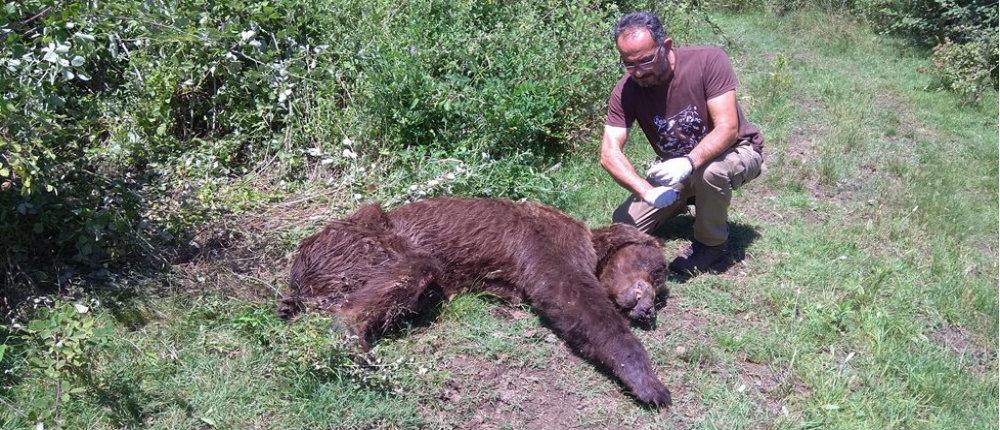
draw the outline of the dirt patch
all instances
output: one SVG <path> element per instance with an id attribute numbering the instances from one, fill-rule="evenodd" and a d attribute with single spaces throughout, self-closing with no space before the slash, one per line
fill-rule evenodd
<path id="1" fill-rule="evenodd" d="M 437 395 L 438 402 L 424 405 L 423 415 L 436 426 L 464 429 L 492 429 L 505 428 L 550 429 L 576 428 L 593 429 L 635 427 L 644 428 L 656 423 L 670 423 L 673 428 L 682 429 L 691 428 L 696 419 L 703 414 L 704 408 L 691 397 L 698 394 L 690 392 L 685 385 L 671 385 L 674 403 L 669 409 L 658 411 L 645 409 L 636 404 L 611 381 L 590 370 L 565 348 L 557 347 L 544 369 L 505 364 L 467 355 L 455 356 L 444 365 L 452 375 Z M 683 377 L 679 376 L 665 380 L 680 381 Z"/>
<path id="2" fill-rule="evenodd" d="M 980 375 L 995 371 L 996 351 L 991 348 L 987 348 L 983 343 L 976 339 L 975 334 L 962 327 L 947 324 L 932 333 L 930 337 L 934 342 L 940 345 L 964 362 L 975 373 Z"/>
<path id="3" fill-rule="evenodd" d="M 746 391 L 749 398 L 753 400 L 761 410 L 765 411 L 773 418 L 788 414 L 787 403 L 788 397 L 797 397 L 804 398 L 811 395 L 811 390 L 798 378 L 786 369 L 775 368 L 767 364 L 744 360 L 736 363 L 737 376 L 740 383 L 736 390 L 741 391 Z"/>
<path id="4" fill-rule="evenodd" d="M 800 163 L 809 163 L 816 160 L 816 142 L 821 138 L 829 134 L 829 130 L 820 124 L 816 124 L 808 122 L 798 122 L 790 130 L 786 139 L 787 143 L 783 149 L 783 155 Z M 792 101 L 800 111 L 809 114 L 813 114 L 826 108 L 824 101 L 815 97 L 805 96 Z"/>
<path id="5" fill-rule="evenodd" d="M 174 259 L 172 269 L 178 276 L 178 287 L 194 294 L 203 293 L 206 289 L 233 297 L 271 300 L 279 289 L 285 285 L 291 256 L 296 245 L 283 237 L 288 236 L 300 239 L 318 230 L 331 219 L 346 212 L 346 208 L 339 208 L 307 197 L 297 196 L 289 201 L 269 206 L 266 211 L 227 215 L 202 227 Z"/>
<path id="6" fill-rule="evenodd" d="M 435 418 L 443 427 L 486 429 L 510 426 L 518 428 L 564 428 L 577 426 L 577 408 L 585 406 L 586 399 L 554 380 L 546 370 L 527 367 L 516 367 L 489 361 L 480 357 L 461 355 L 452 359 L 447 365 L 453 376 L 447 381 L 438 397 L 444 408 L 456 407 L 461 414 L 435 414 Z M 479 384 L 468 384 L 474 380 Z"/>
<path id="7" fill-rule="evenodd" d="M 666 333 L 682 333 L 686 343 L 705 343 L 712 342 L 707 333 L 709 321 L 700 311 L 680 306 L 679 300 L 675 297 L 670 297 L 658 313 L 658 326 L 656 330 L 650 337 L 663 341 Z"/>
<path id="8" fill-rule="evenodd" d="M 651 355 L 661 378 L 671 389 L 674 405 L 666 410 L 649 410 L 636 403 L 612 377 L 597 370 L 592 365 L 573 354 L 568 347 L 545 327 L 533 327 L 526 330 L 520 345 L 514 351 L 545 349 L 542 361 L 501 356 L 494 359 L 466 354 L 444 355 L 440 367 L 448 372 L 448 377 L 433 396 L 434 400 L 423 405 L 422 414 L 432 427 L 471 429 L 518 428 L 533 429 L 582 428 L 586 429 L 666 427 L 680 429 L 691 428 L 705 414 L 706 408 L 696 392 L 689 389 L 698 382 L 688 380 L 688 365 L 678 358 L 670 339 L 679 336 L 687 342 L 707 344 L 711 341 L 706 331 L 709 321 L 697 310 L 681 308 L 675 299 L 670 299 L 659 312 L 659 327 L 652 331 L 638 333 Z M 495 317 L 509 321 L 534 317 L 529 312 L 517 307 L 501 306 L 492 311 Z"/>

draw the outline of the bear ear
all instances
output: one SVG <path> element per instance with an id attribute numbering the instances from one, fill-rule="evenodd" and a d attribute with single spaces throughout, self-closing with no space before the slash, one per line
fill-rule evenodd
<path id="1" fill-rule="evenodd" d="M 656 238 L 642 232 L 633 226 L 627 224 L 615 223 L 608 226 L 593 230 L 592 233 L 592 239 L 595 251 L 599 261 L 603 261 L 621 247 L 632 244 L 654 246 L 659 248 L 660 244 Z"/>
<path id="2" fill-rule="evenodd" d="M 345 221 L 356 224 L 367 229 L 376 230 L 390 230 L 392 227 L 392 223 L 383 209 L 376 203 L 369 203 L 361 206 L 351 215 Z"/>

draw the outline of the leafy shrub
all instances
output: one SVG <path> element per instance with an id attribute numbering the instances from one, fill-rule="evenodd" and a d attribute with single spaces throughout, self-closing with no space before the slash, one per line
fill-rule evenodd
<path id="1" fill-rule="evenodd" d="M 59 424 L 61 408 L 75 395 L 85 392 L 90 385 L 98 384 L 93 375 L 95 356 L 108 342 L 111 329 L 101 325 L 89 312 L 89 307 L 79 303 L 56 303 L 50 308 L 46 308 L 39 317 L 34 319 L 23 329 L 23 336 L 32 347 L 33 354 L 29 356 L 29 364 L 53 385 L 53 396 L 51 405 L 30 411 L 28 418 L 32 420 L 43 420 L 52 419 Z"/>
<path id="2" fill-rule="evenodd" d="M 997 59 L 997 41 L 995 33 L 992 42 L 987 43 L 976 42 L 956 43 L 947 39 L 942 43 L 934 47 L 930 66 L 926 71 L 932 75 L 936 81 L 933 85 L 956 93 L 967 103 L 974 103 L 978 102 L 982 93 L 988 89 L 996 87 Z"/>
<path id="3" fill-rule="evenodd" d="M 998 79 L 998 52 L 997 48 L 998 12 L 996 1 L 974 0 L 855 0 L 855 10 L 870 20 L 881 31 L 897 34 L 914 40 L 918 45 L 934 47 L 930 60 L 930 66 L 925 70 L 937 80 L 936 86 L 956 92 L 967 102 L 975 102 L 984 90 L 996 87 Z"/>
<path id="4" fill-rule="evenodd" d="M 978 39 L 986 32 L 997 30 L 997 11 L 996 2 L 981 0 L 854 0 L 854 9 L 870 20 L 876 27 L 884 31 L 907 36 L 926 46 L 933 46 L 946 38 L 960 43 Z"/>
<path id="5" fill-rule="evenodd" d="M 817 8 L 832 13 L 850 13 L 865 18 L 879 31 L 909 38 L 918 46 L 933 48 L 929 66 L 923 70 L 935 78 L 934 88 L 945 89 L 956 93 L 967 103 L 975 103 L 984 91 L 997 86 L 998 78 L 998 9 L 995 1 L 977 0 L 841 0 L 806 1 L 802 0 L 710 0 L 705 3 L 716 8 L 735 11 L 754 9 L 768 10 L 780 16 L 788 12 L 805 8 Z"/>
<path id="6" fill-rule="evenodd" d="M 442 2 L 259 0 L 247 3 L 194 0 L 162 5 L 141 1 L 69 3 L 52 0 L 25 0 L 0 6 L 0 210 L 0 262 L 9 283 L 28 281 L 56 283 L 63 272 L 102 268 L 161 254 L 162 245 L 177 242 L 202 222 L 232 208 L 220 198 L 229 185 L 249 177 L 265 183 L 291 183 L 316 180 L 345 182 L 360 193 L 372 192 L 355 184 L 361 159 L 393 166 L 385 170 L 411 172 L 438 159 L 460 159 L 485 177 L 467 180 L 457 192 L 515 197 L 535 196 L 548 188 L 541 172 L 599 119 L 608 89 L 619 73 L 606 32 L 620 13 L 617 5 L 602 3 L 569 4 L 552 0 L 513 2 L 453 0 Z M 406 194 L 412 181 L 381 184 Z M 524 188 L 520 177 L 541 185 Z"/>

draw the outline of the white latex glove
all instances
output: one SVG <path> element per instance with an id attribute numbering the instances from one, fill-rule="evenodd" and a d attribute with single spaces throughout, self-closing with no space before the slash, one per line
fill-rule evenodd
<path id="1" fill-rule="evenodd" d="M 689 158 L 685 157 L 677 157 L 653 165 L 647 172 L 647 177 L 657 184 L 669 186 L 674 185 L 684 180 L 690 175 L 693 170 L 693 165 Z"/>
<path id="2" fill-rule="evenodd" d="M 662 208 L 668 206 L 678 199 L 679 193 L 674 188 L 665 186 L 660 186 L 652 188 L 643 194 L 642 199 L 648 204 L 658 208 Z"/>

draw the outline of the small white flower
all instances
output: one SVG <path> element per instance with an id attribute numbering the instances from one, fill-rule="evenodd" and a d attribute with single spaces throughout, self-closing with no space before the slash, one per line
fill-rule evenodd
<path id="1" fill-rule="evenodd" d="M 56 52 L 61 53 L 65 53 L 69 51 L 70 49 L 70 45 L 62 44 L 61 43 L 56 46 L 55 51 Z"/>
<path id="2" fill-rule="evenodd" d="M 283 104 L 292 93 L 292 89 L 286 89 L 280 93 L 278 98 L 278 102 Z"/>
<path id="3" fill-rule="evenodd" d="M 74 36 L 75 37 L 85 40 L 92 41 L 96 40 L 94 36 L 89 34 L 77 32 Z"/>
<path id="4" fill-rule="evenodd" d="M 257 40 L 256 39 L 251 41 L 248 44 L 253 47 L 255 48 L 259 48 L 262 44 Z"/>
<path id="5" fill-rule="evenodd" d="M 47 50 L 45 55 L 43 56 L 42 60 L 51 63 L 57 63 L 60 59 L 61 57 L 53 50 Z M 45 48 L 42 49 L 45 50 Z"/>
<path id="6" fill-rule="evenodd" d="M 319 148 L 313 147 L 306 149 L 307 154 L 314 157 L 318 157 L 322 155 L 323 151 Z"/>
<path id="7" fill-rule="evenodd" d="M 345 137 L 342 141 L 342 145 L 347 146 L 351 146 L 353 145 L 353 141 L 348 137 Z"/>
<path id="8" fill-rule="evenodd" d="M 417 190 L 418 187 L 416 185 L 412 185 L 409 187 L 409 191 L 413 192 Z"/>
<path id="9" fill-rule="evenodd" d="M 454 180 L 456 176 L 452 173 L 447 173 L 445 176 L 446 179 L 449 180 Z"/>
<path id="10" fill-rule="evenodd" d="M 243 42 L 247 41 L 254 37 L 256 35 L 256 31 L 254 30 L 245 30 L 247 31 L 243 31 L 240 33 L 241 39 Z"/>
<path id="11" fill-rule="evenodd" d="M 78 313 L 83 314 L 87 313 L 89 311 L 89 307 L 85 305 L 76 303 L 78 304 L 74 304 L 74 307 Z"/>
<path id="12" fill-rule="evenodd" d="M 355 159 L 357 158 L 357 154 L 349 149 L 345 148 L 342 153 L 343 156 L 350 159 Z"/>
<path id="13" fill-rule="evenodd" d="M 440 182 L 436 179 L 432 179 L 428 181 L 428 186 L 433 187 L 437 186 L 439 183 Z"/>
<path id="14" fill-rule="evenodd" d="M 81 56 L 76 56 L 71 60 L 70 64 L 74 67 L 78 67 L 84 64 L 84 58 Z"/>

